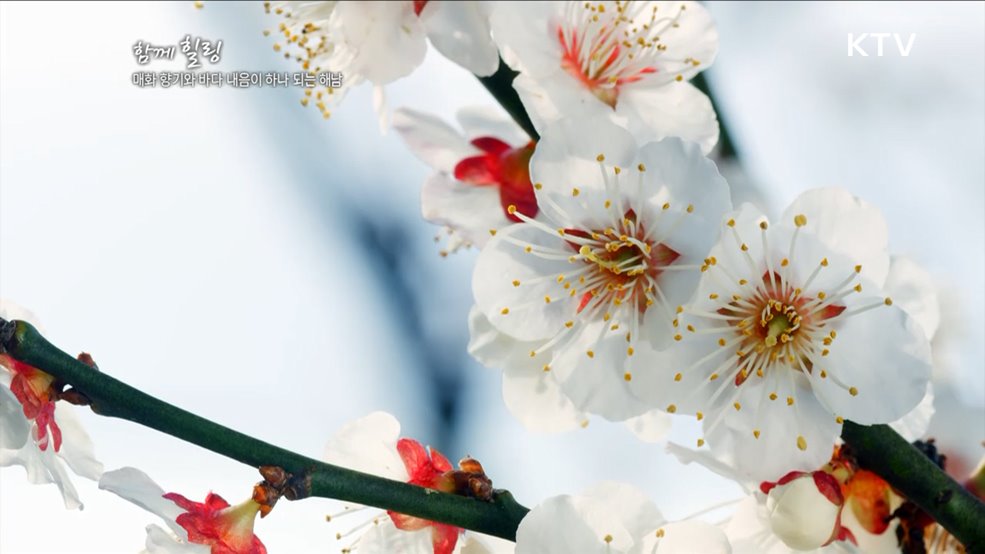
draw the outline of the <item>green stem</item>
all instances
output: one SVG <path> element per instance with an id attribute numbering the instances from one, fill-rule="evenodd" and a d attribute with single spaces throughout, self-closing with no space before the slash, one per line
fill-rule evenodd
<path id="1" fill-rule="evenodd" d="M 843 427 L 842 437 L 851 448 L 861 466 L 879 475 L 902 495 L 929 514 L 965 546 L 968 552 L 985 552 L 985 504 L 952 479 L 915 447 L 907 442 L 887 425 L 863 426 L 846 420 Z"/>
<path id="2" fill-rule="evenodd" d="M 534 141 L 539 140 L 539 136 L 517 93 L 512 84 L 518 73 L 509 67 L 500 58 L 498 70 L 489 77 L 476 77 L 511 116 L 514 120 L 530 137 Z"/>
<path id="3" fill-rule="evenodd" d="M 517 503 L 509 492 L 499 490 L 491 503 L 440 492 L 328 464 L 281 448 L 223 426 L 160 400 L 88 366 L 50 344 L 33 326 L 22 321 L 8 322 L 0 319 L 0 353 L 5 352 L 17 360 L 38 368 L 72 387 L 90 399 L 93 411 L 101 415 L 129 420 L 197 445 L 253 467 L 265 465 L 278 466 L 296 475 L 305 474 L 311 477 L 311 495 L 367 505 L 444 523 L 515 541 L 516 529 L 528 509 Z"/>

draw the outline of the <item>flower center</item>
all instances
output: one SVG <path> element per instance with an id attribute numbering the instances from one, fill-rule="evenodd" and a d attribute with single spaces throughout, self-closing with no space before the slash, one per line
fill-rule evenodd
<path id="1" fill-rule="evenodd" d="M 714 256 L 706 258 L 702 269 L 712 287 L 707 297 L 711 304 L 697 303 L 686 308 L 693 322 L 685 325 L 675 318 L 674 327 L 685 327 L 673 337 L 677 341 L 683 340 L 685 334 L 716 336 L 717 348 L 674 375 L 674 382 L 681 382 L 685 373 L 700 372 L 702 381 L 699 390 L 706 388 L 712 403 L 725 394 L 738 398 L 740 386 L 753 376 L 763 385 L 762 394 L 772 402 L 781 398 L 777 391 L 792 374 L 800 373 L 809 378 L 826 379 L 853 397 L 859 394 L 858 389 L 825 369 L 825 363 L 838 336 L 838 322 L 870 310 L 893 305 L 892 298 L 877 298 L 865 303 L 846 302 L 849 296 L 862 292 L 861 265 L 843 269 L 848 274 L 840 281 L 824 279 L 833 286 L 818 287 L 816 280 L 821 273 L 832 271 L 827 258 L 822 258 L 809 274 L 800 273 L 810 267 L 802 263 L 794 263 L 798 236 L 808 221 L 804 214 L 794 216 L 795 227 L 785 254 L 770 247 L 767 221 L 759 222 L 762 258 L 754 259 L 747 244 L 739 233 L 734 218 L 726 222 L 725 233 L 732 237 L 738 256 L 721 265 Z M 720 410 L 713 421 L 706 422 L 706 433 L 724 421 L 727 410 Z M 788 388 L 786 404 L 797 410 L 797 387 Z M 802 451 L 807 449 L 807 440 L 802 434 L 796 437 L 796 447 Z M 732 404 L 737 412 L 742 409 L 742 404 L 737 400 Z M 753 436 L 759 440 L 762 431 L 754 427 Z M 672 413 L 678 408 L 671 403 L 666 410 Z M 685 308 L 681 305 L 676 311 L 684 314 Z M 836 415 L 836 422 L 841 424 L 844 419 Z"/>
<path id="2" fill-rule="evenodd" d="M 793 336 L 800 327 L 801 318 L 795 307 L 776 300 L 770 299 L 762 310 L 759 323 L 760 327 L 760 335 L 763 341 L 763 345 L 768 348 L 775 347 L 778 342 L 785 344 L 791 341 Z"/>
<path id="3" fill-rule="evenodd" d="M 654 4 L 648 15 L 645 10 L 649 2 L 612 2 L 584 3 L 570 2 L 564 20 L 557 27 L 557 36 L 562 49 L 561 67 L 578 80 L 603 102 L 614 108 L 622 85 L 633 83 L 658 72 L 657 59 L 668 49 L 660 35 L 669 29 L 679 27 L 678 20 L 685 9 L 683 5 L 666 16 Z"/>
<path id="4" fill-rule="evenodd" d="M 809 355 L 815 347 L 812 331 L 819 330 L 825 320 L 839 314 L 844 310 L 844 306 L 824 302 L 824 298 L 816 299 L 804 295 L 800 289 L 792 286 L 780 274 L 769 272 L 762 277 L 762 284 L 746 297 L 735 295 L 729 304 L 719 309 L 718 313 L 727 317 L 734 328 L 738 337 L 737 355 L 744 370 L 736 374 L 735 385 L 742 385 L 753 370 L 760 374 L 780 362 L 798 371 L 803 365 L 808 372 L 813 370 Z"/>
<path id="5" fill-rule="evenodd" d="M 664 245 L 653 241 L 632 210 L 628 210 L 617 226 L 602 230 L 587 232 L 576 230 L 566 230 L 567 234 L 582 238 L 579 245 L 571 243 L 577 249 L 585 264 L 594 267 L 582 283 L 583 293 L 577 310 L 578 314 L 589 305 L 598 306 L 611 304 L 618 306 L 625 303 L 643 313 L 654 301 L 652 297 L 653 287 L 652 281 L 656 279 L 664 268 L 679 257 L 679 253 Z"/>

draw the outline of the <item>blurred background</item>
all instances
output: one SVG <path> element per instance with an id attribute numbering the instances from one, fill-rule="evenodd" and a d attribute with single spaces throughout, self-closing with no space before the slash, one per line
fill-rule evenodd
<path id="1" fill-rule="evenodd" d="M 104 371 L 170 402 L 258 437 L 315 457 L 339 426 L 374 410 L 392 411 L 403 424 L 403 434 L 435 446 L 454 460 L 468 453 L 482 461 L 489 475 L 530 507 L 549 495 L 576 491 L 603 479 L 627 481 L 647 490 L 670 519 L 740 495 L 737 486 L 667 457 L 660 445 L 641 444 L 624 427 L 594 419 L 586 430 L 560 435 L 529 434 L 508 414 L 501 400 L 499 371 L 479 367 L 465 352 L 473 250 L 442 258 L 434 238 L 440 231 L 420 218 L 419 189 L 429 169 L 406 151 L 396 133 L 379 134 L 368 85 L 353 91 L 329 121 L 299 104 L 299 88 L 135 88 L 129 79 L 139 68 L 130 50 L 136 40 L 175 45 L 186 33 L 225 41 L 217 71 L 295 70 L 260 32 L 278 22 L 257 3 L 207 3 L 203 10 L 183 3 L 0 3 L 0 294 L 36 312 L 54 343 L 69 352 L 89 351 Z M 938 410 L 933 431 L 944 449 L 967 464 L 981 456 L 985 427 L 985 156 L 985 3 L 710 3 L 721 37 L 721 51 L 708 76 L 742 163 L 724 167 L 740 199 L 768 199 L 774 214 L 807 187 L 841 185 L 882 208 L 889 222 L 892 249 L 925 265 L 941 286 L 945 315 L 938 347 Z M 0 549 L 4 552 L 137 552 L 153 516 L 79 478 L 85 511 L 66 512 L 56 487 L 27 485 L 22 467 L 0 470 Z M 166 489 L 199 500 L 211 489 L 234 503 L 246 498 L 258 476 L 255 471 L 191 445 L 127 422 L 80 413 L 106 469 L 140 467 Z M 386 88 L 389 107 L 410 106 L 451 119 L 458 107 L 494 102 L 474 78 L 432 51 L 418 72 Z M 282 502 L 256 529 L 271 552 L 336 552 L 335 533 L 347 525 L 323 522 L 339 506 L 329 501 Z M 909 57 L 900 57 L 890 37 L 883 57 L 847 57 L 847 33 L 917 33 Z M 692 445 L 695 429 L 680 419 L 671 436 Z M 183 62 L 153 62 L 150 71 L 182 66 Z"/>

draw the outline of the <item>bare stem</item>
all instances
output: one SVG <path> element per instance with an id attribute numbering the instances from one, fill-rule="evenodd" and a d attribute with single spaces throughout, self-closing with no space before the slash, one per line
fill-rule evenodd
<path id="1" fill-rule="evenodd" d="M 226 427 L 153 397 L 83 363 L 53 346 L 31 325 L 22 321 L 8 322 L 0 318 L 0 352 L 39 369 L 68 384 L 91 400 L 91 408 L 97 414 L 129 420 L 197 445 L 253 467 L 278 466 L 295 475 L 307 475 L 311 481 L 310 496 L 330 498 L 376 507 L 451 525 L 515 541 L 516 529 L 528 509 L 517 503 L 508 491 L 496 491 L 491 503 L 449 494 L 332 465 L 289 451 Z"/>

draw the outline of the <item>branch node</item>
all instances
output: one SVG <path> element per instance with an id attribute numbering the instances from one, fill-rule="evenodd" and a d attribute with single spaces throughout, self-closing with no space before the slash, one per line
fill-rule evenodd
<path id="1" fill-rule="evenodd" d="M 10 321 L 0 317 L 0 354 L 6 354 L 8 351 L 8 345 L 13 339 L 16 328 L 16 322 L 12 320 Z"/>

